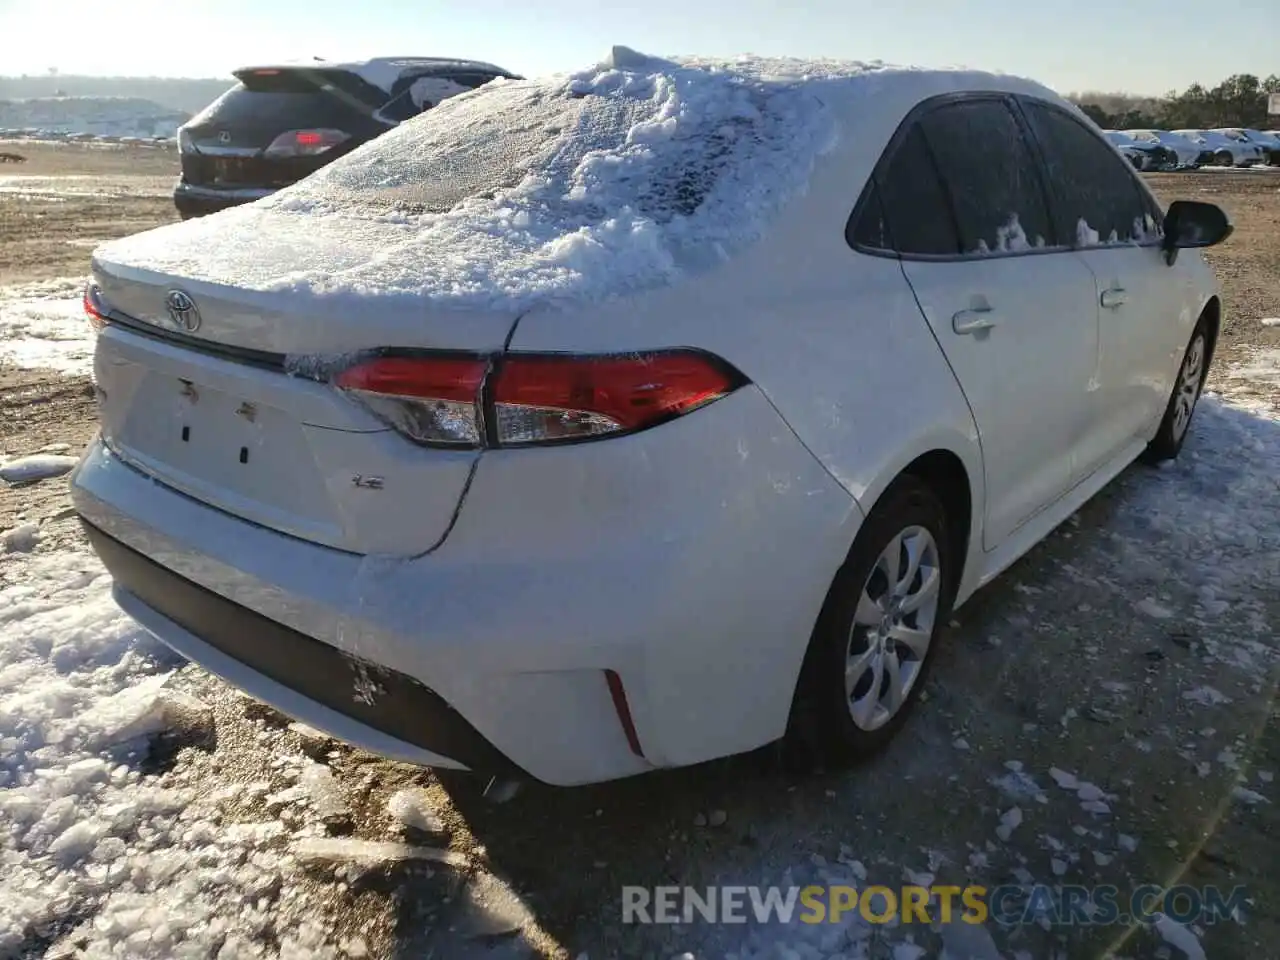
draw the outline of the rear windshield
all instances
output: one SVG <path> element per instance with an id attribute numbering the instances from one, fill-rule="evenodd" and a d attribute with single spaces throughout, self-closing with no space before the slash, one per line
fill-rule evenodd
<path id="1" fill-rule="evenodd" d="M 617 95 L 575 94 L 571 89 L 518 81 L 498 84 L 456 99 L 406 123 L 355 154 L 336 162 L 308 182 L 306 192 L 339 205 L 416 213 L 445 213 L 474 198 L 487 198 L 523 183 L 544 204 L 562 207 L 566 218 L 598 221 L 622 203 L 660 223 L 695 211 L 727 170 L 748 154 L 762 119 L 751 111 L 708 117 L 706 123 L 687 124 L 673 137 L 654 136 L 653 150 L 636 141 L 637 131 L 661 120 L 662 101 Z"/>
<path id="2" fill-rule="evenodd" d="M 354 75 L 343 71 L 305 71 L 284 70 L 277 72 L 243 72 L 238 74 L 239 82 L 192 120 L 193 127 L 211 123 L 233 130 L 237 125 L 278 127 L 284 129 L 311 127 L 330 127 L 349 130 L 356 124 L 367 124 L 373 112 L 386 101 L 386 95 Z"/>

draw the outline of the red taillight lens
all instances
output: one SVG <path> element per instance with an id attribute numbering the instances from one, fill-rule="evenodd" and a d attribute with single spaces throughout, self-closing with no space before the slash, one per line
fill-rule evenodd
<path id="1" fill-rule="evenodd" d="M 619 356 L 511 354 L 498 358 L 491 373 L 491 358 L 447 355 L 385 356 L 362 361 L 338 374 L 333 381 L 401 433 L 418 442 L 459 446 L 540 444 L 589 439 L 638 431 L 681 415 L 728 394 L 744 382 L 741 375 L 710 355 L 687 350 Z M 491 408 L 494 420 L 487 436 L 483 411 Z"/>
<path id="2" fill-rule="evenodd" d="M 501 361 L 490 390 L 496 419 L 497 440 L 501 444 L 540 443 L 581 439 L 600 435 L 639 430 L 684 413 L 724 396 L 737 386 L 737 376 L 713 358 L 692 350 L 609 357 L 510 354 Z"/>
<path id="3" fill-rule="evenodd" d="M 319 155 L 348 140 L 351 136 L 343 131 L 330 128 L 291 130 L 278 135 L 264 151 L 264 156 L 270 158 L 278 158 Z"/>
<path id="4" fill-rule="evenodd" d="M 90 326 L 96 331 L 102 330 L 109 323 L 106 313 L 106 307 L 101 297 L 100 289 L 95 284 L 89 281 L 86 285 L 83 296 L 83 308 Z"/>
<path id="5" fill-rule="evenodd" d="M 479 414 L 482 388 L 489 362 L 486 358 L 445 356 L 415 357 L 375 357 L 338 373 L 334 382 L 340 388 L 350 392 L 366 406 L 400 432 L 418 442 L 465 446 L 479 446 L 483 436 L 482 419 Z"/>

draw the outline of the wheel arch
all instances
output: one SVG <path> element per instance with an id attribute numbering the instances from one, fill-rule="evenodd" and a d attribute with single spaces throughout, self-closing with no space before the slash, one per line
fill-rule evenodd
<path id="1" fill-rule="evenodd" d="M 985 499 L 981 453 L 975 436 L 971 444 L 934 443 L 922 445 L 917 452 L 904 456 L 900 462 L 882 474 L 885 479 L 874 487 L 864 490 L 859 500 L 864 514 L 869 514 L 902 477 L 910 476 L 924 483 L 938 496 L 946 513 L 951 555 L 960 566 L 955 582 L 959 601 L 971 592 L 970 585 L 981 570 L 981 528 Z"/>
<path id="2" fill-rule="evenodd" d="M 1215 294 L 1207 300 L 1201 311 L 1201 317 L 1206 321 L 1208 333 L 1206 368 L 1212 363 L 1220 333 L 1222 318 L 1222 305 L 1220 297 Z"/>

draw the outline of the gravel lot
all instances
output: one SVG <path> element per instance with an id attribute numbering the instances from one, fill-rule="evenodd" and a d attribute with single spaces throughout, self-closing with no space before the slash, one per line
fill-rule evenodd
<path id="1" fill-rule="evenodd" d="M 1226 206 L 1237 226 L 1234 237 L 1208 254 L 1226 289 L 1227 318 L 1209 389 L 1182 459 L 1165 469 L 1132 468 L 959 613 L 920 710 L 890 751 L 858 770 L 796 778 L 777 767 L 770 752 L 599 787 L 569 790 L 527 787 L 506 804 L 481 797 L 479 784 L 389 763 L 301 730 L 188 665 L 168 685 L 204 704 L 194 722 L 176 724 L 130 761 L 152 785 L 188 791 L 189 806 L 223 829 L 275 820 L 294 832 L 437 844 L 466 858 L 466 865 L 380 862 L 360 869 L 308 866 L 289 856 L 288 836 L 261 841 L 252 851 L 273 860 L 257 899 L 256 944 L 275 950 L 308 921 L 319 921 L 348 955 L 411 957 L 629 956 L 850 956 L 988 958 L 990 944 L 966 945 L 962 928 L 627 926 L 618 922 L 621 886 L 837 882 L 857 877 L 899 886 L 912 871 L 946 882 L 1030 883 L 1247 885 L 1252 899 L 1245 924 L 1220 924 L 1201 931 L 1204 950 L 1216 960 L 1272 957 L 1280 935 L 1280 795 L 1271 776 L 1280 771 L 1275 625 L 1280 621 L 1280 327 L 1258 322 L 1280 312 L 1280 172 L 1208 172 L 1150 177 L 1161 199 L 1203 198 Z M 0 168 L 0 289 L 83 274 L 91 242 L 169 221 L 174 155 L 157 149 L 0 144 L 28 156 L 28 163 Z M 62 443 L 78 451 L 96 429 L 92 393 L 86 377 L 0 365 L 0 455 L 17 456 Z M 0 591 L 30 583 L 43 559 L 84 548 L 63 482 L 0 489 L 0 532 L 37 522 L 41 538 L 33 551 L 0 553 Z M 1147 928 L 1029 927 L 991 931 L 1004 957 L 1182 956 Z M 76 956 L 98 900 L 69 907 L 15 949 L 15 954 Z M 330 770 L 344 810 L 339 816 L 277 797 L 314 761 Z M 441 821 L 417 830 L 388 813 L 388 798 L 411 787 Z M 1060 788 L 1049 768 L 1070 772 L 1092 792 Z M 230 805 L 220 788 L 261 783 Z M 0 605 L 0 625 L 22 614 Z"/>

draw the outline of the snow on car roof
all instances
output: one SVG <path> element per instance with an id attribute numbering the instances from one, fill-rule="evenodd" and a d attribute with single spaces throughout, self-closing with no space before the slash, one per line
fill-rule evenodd
<path id="1" fill-rule="evenodd" d="M 603 63 L 578 73 L 530 81 L 503 81 L 454 97 L 264 201 L 105 244 L 95 254 L 96 262 L 261 291 L 294 291 L 320 297 L 411 296 L 446 307 L 524 309 L 546 302 L 595 301 L 674 282 L 684 274 L 713 264 L 759 238 L 788 201 L 805 190 L 814 165 L 860 117 L 878 116 L 877 136 L 887 137 L 910 105 L 936 93 L 968 89 L 1009 90 L 1054 97 L 1039 84 L 991 74 L 888 66 L 882 63 L 764 59 L 657 59 L 617 47 Z"/>
<path id="2" fill-rule="evenodd" d="M 457 58 L 411 57 L 385 57 L 354 61 L 343 61 L 339 62 L 320 60 L 272 63 L 249 66 L 236 71 L 238 73 L 266 70 L 287 70 L 308 69 L 342 70 L 355 74 L 366 82 L 387 92 L 391 92 L 397 80 L 406 74 L 446 69 L 488 72 L 506 75 L 510 72 L 493 64 L 475 60 Z"/>

